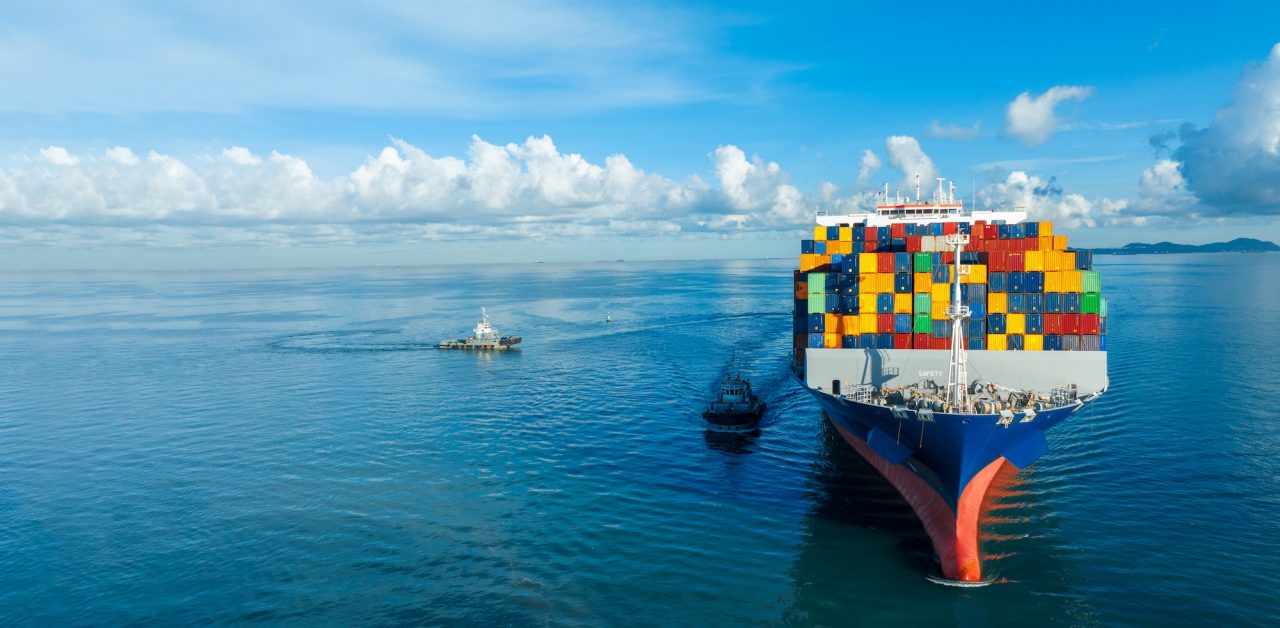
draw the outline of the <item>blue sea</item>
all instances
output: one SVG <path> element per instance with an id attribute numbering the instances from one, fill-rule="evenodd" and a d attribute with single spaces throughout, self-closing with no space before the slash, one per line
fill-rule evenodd
<path id="1" fill-rule="evenodd" d="M 930 580 L 939 571 L 926 536 L 906 503 L 826 425 L 817 405 L 788 372 L 792 261 L 632 262 L 217 272 L 8 272 L 0 279 L 0 625 L 256 623 L 307 625 L 1280 625 L 1280 382 L 1280 254 L 1099 257 L 1108 299 L 1111 392 L 1050 433 L 1051 453 L 1001 488 L 983 534 L 991 586 L 959 589 Z M 698 415 L 732 358 L 770 405 L 758 434 L 708 431 Z M 525 337 L 519 353 L 489 354 L 438 351 L 439 339 L 466 336 L 484 305 L 499 330 Z"/>

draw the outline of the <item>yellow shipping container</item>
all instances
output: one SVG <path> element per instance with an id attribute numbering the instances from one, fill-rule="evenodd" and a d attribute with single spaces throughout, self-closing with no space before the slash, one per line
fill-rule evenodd
<path id="1" fill-rule="evenodd" d="M 919 272 L 914 273 L 913 282 L 913 292 L 918 293 L 931 293 L 932 287 L 932 275 L 928 272 Z"/>
<path id="2" fill-rule="evenodd" d="M 1068 237 L 1065 235 L 1055 235 L 1054 238 L 1054 249 L 1061 251 L 1067 250 L 1068 246 Z"/>
<path id="3" fill-rule="evenodd" d="M 877 308 L 877 294 L 864 292 L 859 294 L 859 311 L 861 315 L 870 315 L 874 320 L 874 314 Z"/>
<path id="4" fill-rule="evenodd" d="M 1061 271 L 1076 271 L 1076 253 L 1072 251 L 1061 252 L 1060 263 L 1061 261 Z"/>
<path id="5" fill-rule="evenodd" d="M 895 275 L 892 273 L 878 273 L 878 281 L 880 281 L 880 285 L 878 287 L 881 292 L 886 292 L 891 293 L 895 292 Z"/>
<path id="6" fill-rule="evenodd" d="M 875 253 L 860 253 L 858 261 L 860 273 L 875 273 L 879 262 Z"/>
<path id="7" fill-rule="evenodd" d="M 877 292 L 876 287 L 876 282 L 874 277 L 875 273 L 860 273 L 859 276 L 858 291 L 860 295 L 873 294 Z M 867 311 L 863 308 L 860 312 L 864 313 Z"/>
<path id="8" fill-rule="evenodd" d="M 968 278 L 968 283 L 977 284 L 986 284 L 988 279 L 987 266 L 983 264 L 973 264 L 969 266 L 970 271 Z"/>
<path id="9" fill-rule="evenodd" d="M 947 284 L 938 283 L 940 284 L 933 284 L 931 292 L 931 299 L 934 304 L 941 304 L 945 305 L 950 302 L 951 290 L 951 286 Z"/>
<path id="10" fill-rule="evenodd" d="M 838 333 L 840 329 L 840 317 L 838 314 L 826 313 L 824 317 L 824 328 L 827 333 Z"/>
<path id="11" fill-rule="evenodd" d="M 998 350 L 1000 351 L 1007 350 L 1007 340 L 1005 334 L 987 334 L 986 350 Z"/>
<path id="12" fill-rule="evenodd" d="M 1053 248 L 1053 240 L 1052 236 L 1039 235 L 1038 239 L 1038 244 L 1037 249 L 1043 251 L 1051 251 Z"/>
<path id="13" fill-rule="evenodd" d="M 1014 313 L 1006 315 L 1006 334 L 1025 334 L 1025 314 L 1019 314 Z"/>
<path id="14" fill-rule="evenodd" d="M 1063 252 L 1057 251 L 1045 251 L 1045 268 L 1046 272 L 1057 272 L 1063 270 L 1063 264 L 1062 262 Z"/>
<path id="15" fill-rule="evenodd" d="M 894 297 L 894 314 L 911 314 L 913 307 L 913 295 L 908 293 L 897 293 Z"/>
<path id="16" fill-rule="evenodd" d="M 877 316 L 873 313 L 868 314 L 859 314 L 859 333 L 877 333 Z M 874 312 L 874 298 L 872 298 L 873 304 L 872 310 L 862 310 L 865 311 Z"/>
<path id="17" fill-rule="evenodd" d="M 809 272 L 818 266 L 818 260 L 819 256 L 815 254 L 801 254 L 800 259 L 800 268 L 801 272 Z"/>
<path id="18" fill-rule="evenodd" d="M 1045 251 L 1026 251 L 1024 254 L 1024 271 L 1045 271 Z"/>
<path id="19" fill-rule="evenodd" d="M 814 227 L 814 241 L 825 241 L 827 232 L 825 226 L 818 225 Z"/>
<path id="20" fill-rule="evenodd" d="M 1043 335 L 1039 334 L 1024 334 L 1024 350 L 1029 351 L 1043 351 Z"/>
<path id="21" fill-rule="evenodd" d="M 1056 271 L 1045 272 L 1044 292 L 1063 292 L 1062 288 L 1064 281 L 1062 272 Z"/>
<path id="22" fill-rule="evenodd" d="M 1064 283 L 1062 292 L 1082 292 L 1082 271 L 1071 270 L 1062 272 Z"/>
<path id="23" fill-rule="evenodd" d="M 987 296 L 988 297 L 987 314 L 1002 314 L 1007 312 L 1007 293 L 989 292 Z"/>
<path id="24" fill-rule="evenodd" d="M 1042 237 L 1053 236 L 1053 223 L 1049 221 L 1041 221 L 1038 225 L 1038 235 Z"/>
<path id="25" fill-rule="evenodd" d="M 824 333 L 824 348 L 831 349 L 836 349 L 841 348 L 842 340 L 840 333 Z"/>
<path id="26" fill-rule="evenodd" d="M 852 242 L 852 228 L 843 226 L 839 228 L 839 240 L 842 242 Z"/>
<path id="27" fill-rule="evenodd" d="M 931 301 L 931 310 L 930 315 L 933 320 L 942 320 L 947 319 L 947 309 L 949 304 L 944 302 L 940 303 L 936 301 Z"/>

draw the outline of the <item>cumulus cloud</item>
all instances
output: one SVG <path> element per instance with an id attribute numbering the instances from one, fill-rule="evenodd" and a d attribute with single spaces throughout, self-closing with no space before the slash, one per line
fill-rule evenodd
<path id="1" fill-rule="evenodd" d="M 880 159 L 872 150 L 866 149 L 862 155 L 859 164 L 859 171 L 857 181 L 860 185 L 866 183 L 872 175 L 880 169 L 882 164 Z"/>
<path id="2" fill-rule="evenodd" d="M 981 128 L 981 122 L 976 122 L 971 126 L 963 126 L 952 123 L 948 124 L 943 124 L 937 120 L 933 120 L 926 130 L 926 136 L 936 139 L 961 140 L 962 141 L 975 139 L 979 136 Z"/>
<path id="3" fill-rule="evenodd" d="M 1172 152 L 1187 187 L 1203 204 L 1206 211 L 1221 215 L 1280 215 L 1280 44 L 1276 44 L 1264 62 L 1246 69 L 1235 86 L 1232 101 L 1218 111 L 1212 124 L 1201 130 L 1187 123 L 1180 131 L 1181 146 Z"/>
<path id="4" fill-rule="evenodd" d="M 1132 224 L 1130 217 L 1123 213 L 1128 204 L 1123 200 L 1100 199 L 1092 201 L 1079 194 L 1065 192 L 1054 178 L 1047 179 L 1021 171 L 1015 171 L 1008 174 L 1005 180 L 988 184 L 978 191 L 978 206 L 984 209 L 1026 211 L 1031 220 L 1050 220 L 1067 227 L 1090 227 Z"/>
<path id="5" fill-rule="evenodd" d="M 57 146 L 11 160 L 11 166 L 0 170 L 0 240 L 50 241 L 36 234 L 59 234 L 69 242 L 93 241 L 91 233 L 114 234 L 124 242 L 164 243 L 218 240 L 243 243 L 275 243 L 286 234 L 311 243 L 390 238 L 426 240 L 497 237 L 559 238 L 788 231 L 806 226 L 817 208 L 843 202 L 834 186 L 824 185 L 814 198 L 799 191 L 779 164 L 748 155 L 734 145 L 719 146 L 711 156 L 717 188 L 694 174 L 680 181 L 642 170 L 621 153 L 596 163 L 578 154 L 562 152 L 549 137 L 530 137 L 521 143 L 493 144 L 473 136 L 465 156 L 434 156 L 398 138 L 343 176 L 319 177 L 303 158 L 275 152 L 260 155 L 240 146 L 184 159 L 153 152 L 142 155 L 120 145 L 99 153 L 77 155 Z"/>
<path id="6" fill-rule="evenodd" d="M 1058 119 L 1053 109 L 1062 102 L 1084 100 L 1092 95 L 1094 88 L 1078 86 L 1055 86 L 1042 94 L 1034 97 L 1028 92 L 1021 93 L 1006 107 L 1006 133 L 1018 139 L 1026 146 L 1033 147 L 1043 144 L 1058 127 Z"/>
<path id="7" fill-rule="evenodd" d="M 903 190 L 913 194 L 916 183 L 916 175 L 918 175 L 922 190 L 932 190 L 933 179 L 937 176 L 937 171 L 931 159 L 921 148 L 919 142 L 912 136 L 889 136 L 886 141 L 886 147 L 890 163 L 904 175 Z"/>

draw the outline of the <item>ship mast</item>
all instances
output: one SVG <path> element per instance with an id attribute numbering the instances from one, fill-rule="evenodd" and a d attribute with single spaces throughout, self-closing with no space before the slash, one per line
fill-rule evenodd
<path id="1" fill-rule="evenodd" d="M 951 303 L 947 309 L 947 315 L 952 320 L 951 357 L 948 375 L 946 400 L 954 410 L 966 411 L 969 405 L 968 393 L 967 356 L 964 345 L 964 322 L 970 315 L 970 308 L 962 303 L 961 286 L 961 253 L 970 240 L 968 235 L 959 233 L 946 236 L 946 244 L 954 249 L 954 271 Z"/>

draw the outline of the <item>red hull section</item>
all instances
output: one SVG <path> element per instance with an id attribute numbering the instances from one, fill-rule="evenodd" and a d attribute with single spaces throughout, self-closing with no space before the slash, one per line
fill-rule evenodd
<path id="1" fill-rule="evenodd" d="M 985 493 L 1005 461 L 1003 457 L 996 459 L 974 476 L 962 492 L 956 513 L 933 488 L 902 464 L 893 465 L 879 455 L 864 442 L 833 421 L 833 425 L 847 442 L 883 476 L 888 480 L 907 501 L 923 524 L 941 561 L 944 577 L 957 581 L 976 582 L 982 579 L 978 530 Z"/>

